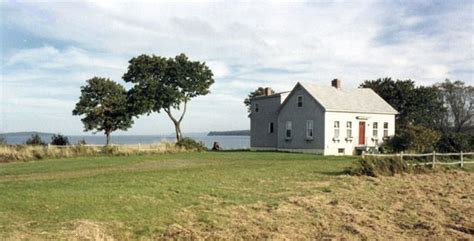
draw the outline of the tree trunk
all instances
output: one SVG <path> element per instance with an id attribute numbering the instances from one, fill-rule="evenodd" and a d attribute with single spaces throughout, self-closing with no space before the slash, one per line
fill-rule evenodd
<path id="1" fill-rule="evenodd" d="M 164 110 L 168 115 L 174 124 L 175 125 L 176 139 L 178 143 L 183 137 L 181 131 L 180 124 L 183 119 L 186 112 L 187 106 L 187 100 L 185 100 L 184 103 L 183 111 L 179 120 L 176 120 L 172 114 L 170 108 L 164 108 Z"/>
<path id="2" fill-rule="evenodd" d="M 180 127 L 180 122 L 174 122 L 175 127 L 176 137 L 177 142 L 180 142 L 178 141 L 182 140 L 182 135 Z"/>
<path id="3" fill-rule="evenodd" d="M 106 133 L 106 145 L 108 146 L 110 143 L 111 139 L 110 132 L 106 132 L 105 135 Z"/>

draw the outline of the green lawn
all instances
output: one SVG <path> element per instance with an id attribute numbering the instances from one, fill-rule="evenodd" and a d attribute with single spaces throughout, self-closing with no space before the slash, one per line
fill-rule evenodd
<path id="1" fill-rule="evenodd" d="M 118 157 L 91 157 L 51 160 L 23 163 L 0 164 L 0 236 L 9 237 L 17 235 L 29 237 L 56 237 L 61 231 L 69 228 L 78 220 L 88 220 L 103 224 L 118 237 L 155 237 L 164 231 L 171 224 L 184 222 L 190 217 L 183 214 L 183 210 L 190 211 L 195 219 L 203 225 L 211 227 L 219 218 L 213 210 L 218 208 L 259 203 L 270 205 L 276 205 L 292 196 L 328 191 L 330 187 L 325 184 L 314 189 L 300 188 L 301 184 L 309 180 L 317 180 L 323 183 L 341 172 L 355 160 L 353 157 L 324 157 L 316 155 L 262 152 L 209 152 L 205 153 L 190 153 L 122 156 Z"/>
<path id="2" fill-rule="evenodd" d="M 428 174 L 373 178 L 344 175 L 343 170 L 355 163 L 356 157 L 327 157 L 316 155 L 286 153 L 237 151 L 233 152 L 217 152 L 89 157 L 0 164 L 0 239 L 119 239 L 224 239 L 371 239 L 470 239 L 474 230 L 474 211 L 472 207 L 474 177 L 472 164 L 466 166 L 469 173 L 455 169 Z"/>

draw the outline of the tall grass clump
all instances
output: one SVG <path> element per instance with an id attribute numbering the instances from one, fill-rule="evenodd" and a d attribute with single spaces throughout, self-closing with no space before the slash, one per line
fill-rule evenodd
<path id="1" fill-rule="evenodd" d="M 142 145 L 113 145 L 105 146 L 83 145 L 82 144 L 61 146 L 53 145 L 0 145 L 0 162 L 28 161 L 33 160 L 64 158 L 82 156 L 111 155 L 124 155 L 153 153 L 171 153 L 197 151 L 201 151 L 201 148 L 186 146 L 180 146 L 171 142 L 161 142 L 157 143 Z"/>
<path id="2" fill-rule="evenodd" d="M 191 138 L 185 137 L 176 143 L 176 146 L 180 148 L 182 148 L 189 151 L 197 151 L 199 152 L 203 151 L 207 151 L 207 149 L 203 142 L 199 142 Z"/>
<path id="3" fill-rule="evenodd" d="M 353 167 L 346 169 L 346 173 L 353 175 L 362 175 L 374 177 L 383 176 L 394 176 L 395 174 L 427 172 L 431 169 L 426 166 L 414 165 L 415 163 L 411 161 L 407 160 L 403 160 L 398 157 L 382 157 L 378 158 L 366 157 L 358 160 Z"/>

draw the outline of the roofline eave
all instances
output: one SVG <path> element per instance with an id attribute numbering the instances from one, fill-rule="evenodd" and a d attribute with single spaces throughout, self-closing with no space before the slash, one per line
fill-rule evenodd
<path id="1" fill-rule="evenodd" d="M 400 113 L 398 112 L 368 112 L 358 111 L 346 110 L 330 109 L 326 109 L 326 112 L 335 112 L 350 113 L 367 114 L 379 114 L 396 115 Z"/>

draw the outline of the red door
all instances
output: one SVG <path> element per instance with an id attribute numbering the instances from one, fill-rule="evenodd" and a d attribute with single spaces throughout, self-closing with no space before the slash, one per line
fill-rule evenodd
<path id="1" fill-rule="evenodd" d="M 359 122 L 359 145 L 365 145 L 365 122 Z"/>

